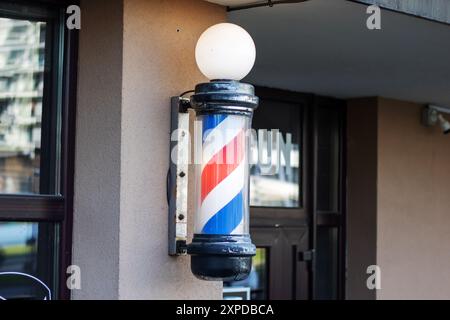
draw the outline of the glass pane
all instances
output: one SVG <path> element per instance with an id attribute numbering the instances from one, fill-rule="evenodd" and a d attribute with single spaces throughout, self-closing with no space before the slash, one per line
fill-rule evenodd
<path id="1" fill-rule="evenodd" d="M 56 228 L 54 224 L 46 223 L 0 222 L 0 299 L 48 299 L 56 297 L 56 267 L 55 263 L 56 259 Z"/>
<path id="2" fill-rule="evenodd" d="M 250 300 L 268 300 L 268 268 L 269 250 L 266 248 L 257 248 L 256 254 L 253 258 L 252 263 L 252 269 L 248 278 L 242 281 L 224 282 L 224 286 L 226 294 L 224 294 L 224 299 L 244 299 L 242 293 L 243 292 L 250 291 Z"/>
<path id="3" fill-rule="evenodd" d="M 300 192 L 300 144 L 301 120 L 300 116 L 301 106 L 294 104 L 268 100 L 261 100 L 260 105 L 254 114 L 253 127 L 258 133 L 258 139 L 257 148 L 253 147 L 253 157 L 258 157 L 258 163 L 251 167 L 250 175 L 250 203 L 252 206 L 275 207 L 298 207 L 300 204 L 299 196 Z M 279 140 L 279 152 L 276 152 L 275 143 L 270 146 L 268 142 L 276 137 L 274 129 L 278 129 L 280 133 Z M 272 136 L 268 133 L 264 133 L 261 129 L 271 130 Z"/>
<path id="4" fill-rule="evenodd" d="M 321 107 L 318 110 L 318 151 L 317 190 L 317 209 L 320 211 L 328 211 L 337 212 L 339 204 L 338 199 L 339 167 L 339 157 L 340 145 L 339 138 L 340 134 L 339 129 L 339 109 Z"/>
<path id="5" fill-rule="evenodd" d="M 315 277 L 316 281 L 316 299 L 323 300 L 333 300 L 337 299 L 338 250 L 338 229 L 330 227 L 317 227 L 317 272 Z"/>
<path id="6" fill-rule="evenodd" d="M 42 108 L 43 102 L 45 47 L 45 30 L 46 26 L 44 22 L 34 22 L 23 20 L 0 18 L 0 193 L 7 193 L 36 194 L 40 193 L 40 168 Z"/>

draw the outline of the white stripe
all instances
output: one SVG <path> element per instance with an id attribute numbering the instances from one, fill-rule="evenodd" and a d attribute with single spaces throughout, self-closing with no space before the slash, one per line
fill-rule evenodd
<path id="1" fill-rule="evenodd" d="M 236 169 L 227 177 L 212 190 L 206 197 L 201 205 L 199 217 L 200 222 L 199 225 L 203 227 L 209 220 L 213 216 L 231 201 L 237 194 L 243 190 L 245 183 L 245 169 L 246 161 L 242 161 Z"/>
<path id="2" fill-rule="evenodd" d="M 244 214 L 240 223 L 231 233 L 232 234 L 236 234 L 240 235 L 244 234 Z"/>
<path id="3" fill-rule="evenodd" d="M 202 170 L 214 156 L 234 139 L 238 135 L 240 131 L 244 129 L 245 122 L 245 118 L 241 116 L 237 116 L 229 115 L 216 127 L 210 131 L 205 140 L 203 144 L 202 159 Z"/>

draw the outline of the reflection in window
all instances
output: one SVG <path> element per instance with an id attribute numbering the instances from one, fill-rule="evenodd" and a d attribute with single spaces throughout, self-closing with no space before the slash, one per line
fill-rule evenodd
<path id="1" fill-rule="evenodd" d="M 10 19 L 0 18 L 0 193 L 39 193 L 41 138 L 41 131 L 44 72 L 45 44 L 42 40 L 42 36 L 45 35 L 45 23 Z"/>
<path id="2" fill-rule="evenodd" d="M 260 105 L 254 115 L 253 124 L 253 128 L 257 130 L 258 142 L 252 149 L 252 157 L 259 159 L 258 164 L 252 166 L 250 170 L 250 204 L 253 206 L 272 207 L 298 207 L 300 204 L 299 193 L 300 195 L 300 183 L 299 179 L 300 173 L 300 106 L 294 104 L 268 100 L 261 100 Z M 280 133 L 278 143 L 276 143 L 276 135 L 274 129 L 278 129 Z M 271 130 L 272 134 L 265 134 L 261 129 Z M 276 149 L 275 145 L 279 145 L 279 154 Z M 273 140 L 272 144 L 268 143 Z"/>
<path id="3" fill-rule="evenodd" d="M 338 229 L 334 227 L 317 227 L 317 259 L 316 266 L 317 264 L 316 285 L 316 299 L 321 300 L 336 300 L 338 295 L 337 290 L 338 283 L 337 285 L 338 276 L 337 272 L 338 268 Z"/>
<path id="4" fill-rule="evenodd" d="M 0 297 L 4 299 L 49 299 L 48 295 L 48 290 L 38 281 L 32 278 L 35 277 L 44 283 L 53 293 L 55 284 L 51 275 L 54 274 L 54 258 L 51 253 L 55 251 L 54 245 L 55 237 L 55 225 L 40 223 L 0 222 Z"/>
<path id="5" fill-rule="evenodd" d="M 224 282 L 224 288 L 235 288 L 237 292 L 241 291 L 245 288 L 250 288 L 251 296 L 251 300 L 268 300 L 268 248 L 257 248 L 256 254 L 252 260 L 252 269 L 250 274 L 248 278 L 240 281 Z M 229 291 L 227 294 L 227 299 L 230 299 L 231 295 Z"/>

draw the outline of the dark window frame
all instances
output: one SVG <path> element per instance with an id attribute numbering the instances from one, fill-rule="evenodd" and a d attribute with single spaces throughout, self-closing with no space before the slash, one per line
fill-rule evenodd
<path id="1" fill-rule="evenodd" d="M 66 19 L 66 7 L 72 4 L 79 5 L 79 0 L 36 0 L 15 0 L 2 3 L 0 7 L 0 16 L 18 19 L 49 21 L 54 28 L 46 34 L 46 38 L 54 44 L 46 54 L 45 63 L 51 65 L 52 74 L 43 76 L 48 78 L 44 80 L 44 99 L 50 99 L 42 102 L 50 109 L 44 108 L 42 122 L 52 126 L 50 130 L 41 130 L 56 132 L 60 128 L 59 142 L 56 135 L 43 135 L 42 140 L 46 139 L 49 149 L 46 153 L 48 157 L 41 160 L 41 168 L 43 163 L 49 163 L 56 160 L 56 154 L 59 153 L 58 167 L 59 179 L 50 174 L 50 180 L 54 180 L 55 187 L 51 186 L 51 181 L 41 181 L 40 186 L 46 194 L 51 192 L 55 195 L 28 195 L 0 194 L 0 221 L 41 222 L 55 223 L 59 225 L 59 238 L 58 267 L 59 273 L 58 286 L 59 292 L 58 299 L 70 300 L 70 291 L 67 287 L 66 282 L 67 277 L 66 270 L 71 265 L 73 212 L 74 177 L 76 92 L 78 49 L 78 30 L 68 30 L 65 25 Z M 50 171 L 55 172 L 54 168 L 46 168 Z M 59 144 L 61 150 L 57 150 Z"/>
<path id="2" fill-rule="evenodd" d="M 346 104 L 344 101 L 332 98 L 319 96 L 315 96 L 312 106 L 313 137 L 313 155 L 314 189 L 313 191 L 314 195 L 313 216 L 315 220 L 313 226 L 314 240 L 313 248 L 317 248 L 317 227 L 336 228 L 338 233 L 337 246 L 337 254 L 338 258 L 337 265 L 337 300 L 345 300 L 346 259 L 346 152 L 347 148 L 346 141 Z M 339 136 L 338 173 L 337 198 L 338 202 L 336 210 L 330 211 L 322 211 L 318 209 L 317 200 L 318 186 L 317 182 L 318 170 L 318 144 L 319 108 L 338 108 L 339 112 Z M 314 292 L 313 297 L 317 297 L 316 286 L 316 279 L 314 279 Z M 316 256 L 313 263 L 316 271 Z M 317 272 L 315 272 L 313 277 L 317 277 Z"/>

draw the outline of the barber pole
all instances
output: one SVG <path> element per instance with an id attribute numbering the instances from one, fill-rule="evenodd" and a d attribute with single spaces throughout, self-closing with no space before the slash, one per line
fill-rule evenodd
<path id="1" fill-rule="evenodd" d="M 249 146 L 249 132 L 253 110 L 257 107 L 258 99 L 254 94 L 254 87 L 248 84 L 227 80 L 218 80 L 196 86 L 195 93 L 191 98 L 191 104 L 196 112 L 196 120 L 201 122 L 201 164 L 196 167 L 196 179 L 199 183 L 196 194 L 197 201 L 196 206 L 195 229 L 194 237 L 187 250 L 191 257 L 191 269 L 198 278 L 209 280 L 238 280 L 247 277 L 251 269 L 251 257 L 255 255 L 257 249 L 251 242 L 249 231 L 249 200 L 248 196 L 249 166 L 248 156 Z"/>
<path id="2" fill-rule="evenodd" d="M 259 100 L 252 85 L 240 82 L 251 70 L 256 60 L 256 50 L 254 42 L 249 33 L 238 25 L 227 23 L 220 23 L 209 28 L 200 36 L 195 49 L 195 58 L 199 69 L 210 82 L 197 84 L 193 94 L 188 101 L 184 98 L 188 91 L 172 99 L 172 128 L 188 128 L 190 110 L 195 110 L 194 141 L 188 141 L 181 136 L 180 143 L 173 146 L 178 158 L 189 158 L 182 152 L 188 144 L 194 147 L 195 179 L 188 179 L 188 166 L 172 165 L 168 175 L 169 223 L 169 255 L 189 254 L 191 258 L 191 271 L 197 278 L 205 280 L 224 281 L 243 280 L 249 276 L 252 266 L 252 257 L 256 255 L 256 246 L 252 244 L 249 231 L 249 153 L 251 120 Z M 195 205 L 194 234 L 191 243 L 187 244 L 187 231 L 181 226 L 187 226 L 187 197 L 189 184 L 195 187 Z M 182 231 L 178 237 L 178 228 Z"/>

